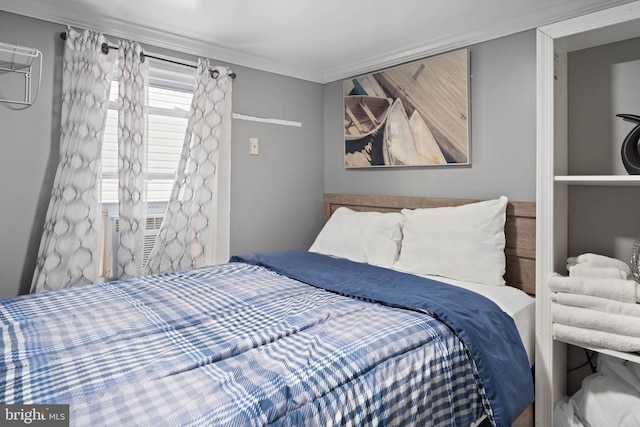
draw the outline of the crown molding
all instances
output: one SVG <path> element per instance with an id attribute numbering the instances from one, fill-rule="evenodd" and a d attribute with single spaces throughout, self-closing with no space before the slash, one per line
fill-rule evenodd
<path id="1" fill-rule="evenodd" d="M 512 34 L 541 27 L 552 28 L 553 23 L 566 20 L 575 17 L 577 13 L 568 4 L 553 5 L 541 10 L 502 22 L 496 25 L 468 29 L 461 33 L 449 34 L 415 43 L 392 51 L 381 52 L 375 56 L 327 69 L 312 69 L 237 50 L 226 48 L 221 40 L 212 40 L 205 35 L 194 32 L 187 34 L 178 34 L 154 28 L 143 23 L 128 21 L 124 18 L 110 18 L 82 13 L 75 10 L 63 9 L 54 2 L 45 5 L 31 0 L 21 0 L 19 6 L 15 6 L 12 1 L 0 0 L 0 9 L 13 13 L 60 24 L 100 31 L 110 36 L 132 39 L 148 45 L 190 55 L 210 58 L 230 66 L 240 66 L 323 84 L 346 78 L 364 74 L 476 44 Z M 594 6 L 581 8 L 579 15 L 600 11 L 604 17 L 608 16 L 607 6 L 611 4 L 618 5 L 620 0 L 609 0 Z M 638 1 L 616 6 L 622 8 L 637 8 Z M 554 16 L 553 22 L 549 20 L 548 16 Z"/>
<path id="2" fill-rule="evenodd" d="M 539 30 L 553 39 L 567 51 L 577 50 L 615 42 L 640 36 L 640 0 L 577 17 L 564 21 L 540 27 Z"/>
<path id="3" fill-rule="evenodd" d="M 325 83 L 369 73 L 454 50 L 524 31 L 533 30 L 542 26 L 552 28 L 555 22 L 561 22 L 574 17 L 575 13 L 545 10 L 532 14 L 524 15 L 517 19 L 506 21 L 498 25 L 473 29 L 463 33 L 447 35 L 447 36 L 411 45 L 398 50 L 381 54 L 364 60 L 351 63 L 344 66 L 336 67 L 326 70 L 323 75 Z M 610 9 L 601 10 L 606 4 L 583 9 L 579 15 L 582 16 L 599 11 L 605 19 L 611 14 Z M 640 1 L 626 4 L 616 7 L 635 10 Z M 549 22 L 547 16 L 555 16 L 554 22 Z M 576 20 L 580 23 L 579 16 Z M 608 3 L 615 3 L 613 0 Z"/>
<path id="4" fill-rule="evenodd" d="M 89 29 L 101 32 L 108 36 L 131 39 L 147 45 L 195 56 L 205 57 L 225 63 L 231 66 L 236 65 L 300 79 L 318 83 L 324 83 L 322 72 L 317 70 L 312 70 L 253 54 L 227 48 L 221 45 L 218 41 L 192 35 L 181 35 L 166 31 L 162 31 L 138 22 L 131 22 L 124 19 L 115 19 L 102 16 L 90 16 L 74 11 L 62 10 L 57 7 L 49 5 L 41 7 L 28 0 L 22 0 L 20 7 L 6 5 L 0 0 L 0 9 L 10 13 L 82 29 Z"/>

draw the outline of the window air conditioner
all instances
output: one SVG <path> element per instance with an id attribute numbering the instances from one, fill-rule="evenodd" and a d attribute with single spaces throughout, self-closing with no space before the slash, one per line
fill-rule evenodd
<path id="1" fill-rule="evenodd" d="M 111 216 L 108 223 L 105 228 L 104 249 L 104 262 L 103 274 L 106 280 L 115 279 L 117 274 L 117 251 L 119 244 L 119 218 L 116 216 Z M 147 215 L 145 223 L 142 264 L 142 268 L 146 267 L 147 262 L 159 231 L 163 219 L 163 215 Z"/>

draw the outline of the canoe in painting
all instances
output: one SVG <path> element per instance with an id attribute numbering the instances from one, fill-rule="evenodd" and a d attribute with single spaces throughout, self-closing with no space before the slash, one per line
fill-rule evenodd
<path id="1" fill-rule="evenodd" d="M 345 96 L 344 100 L 345 116 L 344 114 L 345 132 L 345 140 L 351 140 L 360 139 L 376 132 L 382 125 L 385 121 L 392 103 L 391 98 L 386 98 L 366 96 Z"/>
<path id="2" fill-rule="evenodd" d="M 360 77 L 354 78 L 349 81 L 350 85 L 348 93 L 345 93 L 345 95 L 355 95 L 370 96 L 386 98 L 388 96 L 376 78 L 372 75 L 366 75 Z"/>
<path id="3" fill-rule="evenodd" d="M 382 126 L 376 131 L 361 138 L 348 140 L 345 141 L 345 168 L 360 167 L 384 166 L 383 145 L 383 136 L 384 130 Z"/>
<path id="4" fill-rule="evenodd" d="M 387 165 L 420 165 L 419 160 L 414 141 L 413 135 L 405 109 L 400 98 L 398 98 L 393 103 L 387 117 L 384 132 L 384 141 L 383 148 L 385 163 Z"/>
<path id="5" fill-rule="evenodd" d="M 413 136 L 415 146 L 418 157 L 418 162 L 423 165 L 442 164 L 446 164 L 447 162 L 442 152 L 442 151 L 428 125 L 427 125 L 418 111 L 414 110 L 409 119 L 409 123 Z"/>

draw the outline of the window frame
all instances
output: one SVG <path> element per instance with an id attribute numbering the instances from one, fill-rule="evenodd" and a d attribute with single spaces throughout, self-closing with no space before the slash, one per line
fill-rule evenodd
<path id="1" fill-rule="evenodd" d="M 231 85 L 227 94 L 228 100 L 225 113 L 227 118 L 223 122 L 223 127 L 218 156 L 218 167 L 216 176 L 215 207 L 212 226 L 217 230 L 213 235 L 212 245 L 214 262 L 218 263 L 227 262 L 230 256 L 230 226 L 231 218 L 230 214 L 231 174 L 231 133 L 232 111 L 231 106 L 232 94 Z M 149 61 L 149 86 L 151 86 L 193 94 L 195 85 L 195 69 L 197 65 L 180 60 L 182 64 L 172 63 L 169 57 L 169 62 L 147 57 Z M 169 200 L 165 201 L 147 201 L 147 216 L 164 215 Z M 101 202 L 104 216 L 108 219 L 118 215 L 118 200 L 110 202 Z M 173 112 L 188 118 L 189 110 L 185 112 Z M 153 173 L 147 179 L 157 178 Z M 169 111 L 164 110 L 168 117 L 172 115 Z M 100 179 L 110 174 L 103 175 L 101 171 Z M 182 149 L 183 137 L 179 148 Z M 117 70 L 113 75 L 117 79 Z M 114 106 L 117 111 L 117 100 Z M 102 199 L 102 188 L 99 193 Z M 101 238 L 105 239 L 104 231 Z M 149 111 L 155 111 L 153 106 Z M 117 176 L 117 171 L 113 175 Z M 175 173 L 171 178 L 175 178 Z"/>
<path id="2" fill-rule="evenodd" d="M 190 95 L 188 110 L 178 107 L 168 108 L 147 106 L 147 116 L 152 115 L 181 118 L 188 120 L 190 104 L 195 84 L 195 72 L 189 67 L 151 58 L 149 66 L 148 86 L 155 88 L 178 92 Z M 108 215 L 113 217 L 118 215 L 118 200 L 111 198 L 105 200 L 102 185 L 102 179 L 116 180 L 117 189 L 118 170 L 116 165 L 116 170 L 103 171 L 101 167 L 100 180 L 101 184 L 100 193 L 100 198 L 103 209 Z M 108 110 L 117 113 L 118 107 L 117 90 L 118 70 L 117 72 L 117 60 L 114 66 L 114 70 Z M 159 200 L 155 199 L 148 200 L 147 204 L 148 214 L 163 214 L 171 194 L 167 194 L 167 198 Z M 147 181 L 158 180 L 171 180 L 175 179 L 175 173 L 147 172 Z M 176 147 L 181 151 L 184 140 L 184 135 Z M 148 145 L 149 126 L 147 122 L 146 136 Z M 117 135 L 117 120 L 116 128 L 110 130 Z M 103 139 L 103 150 L 105 141 Z M 115 151 L 117 152 L 117 145 Z"/>

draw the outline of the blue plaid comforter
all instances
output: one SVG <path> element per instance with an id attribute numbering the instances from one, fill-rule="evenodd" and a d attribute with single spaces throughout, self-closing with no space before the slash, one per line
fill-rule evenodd
<path id="1" fill-rule="evenodd" d="M 0 371 L 0 403 L 70 403 L 70 424 L 79 426 L 180 425 L 189 426 L 406 425 L 469 425 L 487 411 L 493 421 L 492 409 L 477 368 L 464 344 L 446 324 L 427 314 L 350 297 L 305 284 L 264 267 L 243 262 L 232 262 L 222 265 L 34 295 L 0 301 L 0 324 L 2 328 Z"/>

